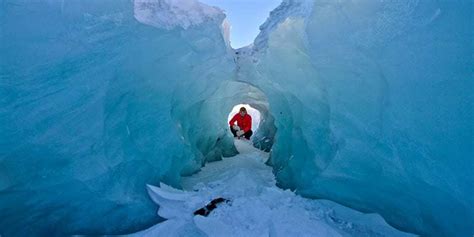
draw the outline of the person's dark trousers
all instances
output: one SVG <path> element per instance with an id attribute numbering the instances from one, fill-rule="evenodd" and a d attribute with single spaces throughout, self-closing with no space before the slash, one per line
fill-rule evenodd
<path id="1" fill-rule="evenodd" d="M 247 139 L 251 139 L 249 138 L 251 137 L 253 133 L 252 130 L 248 130 L 250 131 L 245 132 L 243 136 Z M 233 129 L 233 128 L 231 125 L 230 128 L 231 131 L 235 138 L 236 136 L 237 138 L 237 130 Z"/>

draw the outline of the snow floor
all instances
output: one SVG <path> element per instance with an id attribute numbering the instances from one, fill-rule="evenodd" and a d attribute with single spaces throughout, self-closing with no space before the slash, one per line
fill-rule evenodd
<path id="1" fill-rule="evenodd" d="M 150 197 L 160 206 L 158 214 L 167 220 L 141 232 L 135 233 L 129 236 L 217 236 L 222 237 L 240 236 L 244 237 L 259 236 L 274 236 L 278 237 L 301 236 L 414 236 L 395 229 L 387 224 L 379 214 L 365 214 L 327 200 L 316 200 L 303 198 L 291 191 L 278 188 L 270 167 L 264 164 L 269 154 L 252 147 L 249 142 L 241 140 L 234 140 L 240 155 L 207 164 L 200 172 L 192 176 L 183 178 L 182 183 L 184 191 L 160 183 L 160 187 L 148 186 Z M 221 197 L 232 200 L 228 203 L 221 203 L 206 217 L 193 215 L 194 211 L 203 207 L 212 200 Z"/>

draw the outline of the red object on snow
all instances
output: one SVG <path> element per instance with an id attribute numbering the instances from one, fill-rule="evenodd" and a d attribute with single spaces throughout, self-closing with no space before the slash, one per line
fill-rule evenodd
<path id="1" fill-rule="evenodd" d="M 228 124 L 231 126 L 233 126 L 236 121 L 237 123 L 237 125 L 245 132 L 247 132 L 252 129 L 251 128 L 252 124 L 252 120 L 250 115 L 246 114 L 243 116 L 240 115 L 240 113 L 235 114 Z"/>

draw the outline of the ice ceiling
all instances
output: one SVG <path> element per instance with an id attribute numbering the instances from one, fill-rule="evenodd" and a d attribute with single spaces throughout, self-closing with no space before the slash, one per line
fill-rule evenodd
<path id="1" fill-rule="evenodd" d="M 428 236 L 470 236 L 474 229 L 473 186 L 473 151 L 472 2 L 467 0 L 451 1 L 319 1 L 286 0 L 271 13 L 251 47 L 232 51 L 228 43 L 228 28 L 224 22 L 225 15 L 219 10 L 191 0 L 69 0 L 19 1 L 8 0 L 0 2 L 0 194 L 0 234 L 6 236 L 92 234 L 117 234 L 133 232 L 158 222 L 153 205 L 146 194 L 145 185 L 163 182 L 179 188 L 181 176 L 196 173 L 206 162 L 237 154 L 225 120 L 232 106 L 243 102 L 261 111 L 262 122 L 254 138 L 254 145 L 271 152 L 270 164 L 281 188 L 290 188 L 307 197 L 330 199 L 359 210 L 379 213 L 391 224 L 400 229 Z"/>

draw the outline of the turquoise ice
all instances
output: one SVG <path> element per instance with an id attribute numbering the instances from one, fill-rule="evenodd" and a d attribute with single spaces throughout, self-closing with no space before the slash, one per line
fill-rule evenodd
<path id="1" fill-rule="evenodd" d="M 236 155 L 237 151 L 227 128 L 227 115 L 235 104 L 249 104 L 261 112 L 262 120 L 253 140 L 255 146 L 271 152 L 269 161 L 279 187 L 288 188 L 305 197 L 328 199 L 361 211 L 378 213 L 391 225 L 404 231 L 427 236 L 471 236 L 474 232 L 473 89 L 473 8 L 470 0 L 378 1 L 286 0 L 272 12 L 251 47 L 233 50 L 228 43 L 228 25 L 222 10 L 189 0 L 38 0 L 2 0 L 0 6 L 0 236 L 56 236 L 76 234 L 120 234 L 136 232 L 162 221 L 156 214 L 156 207 L 147 195 L 146 186 L 164 183 L 180 189 L 182 177 L 197 173 L 205 163 Z"/>

